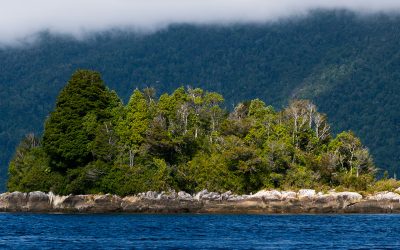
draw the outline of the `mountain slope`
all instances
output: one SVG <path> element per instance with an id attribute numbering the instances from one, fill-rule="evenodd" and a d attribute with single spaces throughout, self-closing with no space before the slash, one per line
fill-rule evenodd
<path id="1" fill-rule="evenodd" d="M 260 25 L 205 26 L 177 25 L 150 35 L 137 35 L 114 32 L 95 36 L 85 41 L 77 41 L 67 37 L 56 37 L 43 33 L 39 42 L 25 47 L 0 49 L 0 144 L 2 149 L 0 155 L 3 179 L 7 165 L 16 145 L 24 134 L 30 132 L 41 133 L 44 119 L 52 108 L 56 95 L 76 68 L 86 68 L 100 71 L 109 87 L 116 90 L 125 99 L 130 95 L 129 91 L 135 87 L 154 86 L 159 94 L 185 84 L 221 92 L 225 96 L 228 109 L 240 100 L 258 97 L 279 109 L 291 98 L 310 98 L 317 104 L 321 112 L 326 112 L 335 126 L 334 131 L 352 129 L 369 146 L 378 166 L 389 170 L 391 174 L 397 169 L 398 155 L 400 148 L 399 106 L 400 80 L 400 53 L 398 46 L 400 39 L 400 17 L 378 15 L 361 18 L 351 13 L 338 11 L 334 12 L 318 12 L 304 19 L 282 21 L 277 23 Z"/>

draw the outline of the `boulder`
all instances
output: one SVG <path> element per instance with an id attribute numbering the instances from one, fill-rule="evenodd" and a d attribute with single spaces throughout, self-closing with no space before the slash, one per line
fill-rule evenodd
<path id="1" fill-rule="evenodd" d="M 194 195 L 194 199 L 198 200 L 202 199 L 203 196 L 208 194 L 209 193 L 207 189 L 203 190 Z"/>
<path id="2" fill-rule="evenodd" d="M 157 198 L 159 199 L 170 200 L 174 200 L 178 198 L 178 196 L 175 190 L 170 190 L 167 192 L 161 192 L 158 196 Z"/>
<path id="3" fill-rule="evenodd" d="M 105 195 L 95 195 L 94 198 L 94 202 L 93 207 L 89 208 L 91 212 L 117 212 L 121 210 L 121 204 L 122 200 L 119 196 L 115 195 L 107 194 Z"/>
<path id="4" fill-rule="evenodd" d="M 68 195 L 59 206 L 60 210 L 60 211 L 71 212 L 86 212 L 88 211 L 90 207 L 94 206 L 94 199 L 93 195 Z"/>
<path id="5" fill-rule="evenodd" d="M 205 193 L 201 198 L 203 200 L 216 201 L 221 200 L 221 195 L 219 193 L 213 192 L 207 192 L 209 193 Z"/>
<path id="6" fill-rule="evenodd" d="M 344 200 L 351 203 L 357 202 L 361 201 L 363 197 L 362 196 L 361 194 L 354 192 L 339 192 L 334 194 L 337 198 L 338 199 Z"/>
<path id="7" fill-rule="evenodd" d="M 284 199 L 296 199 L 297 197 L 297 193 L 292 191 L 282 191 L 281 194 L 281 198 Z"/>
<path id="8" fill-rule="evenodd" d="M 23 211 L 26 209 L 27 199 L 28 194 L 20 192 L 16 191 L 17 192 L 8 193 L 4 193 L 0 195 L 0 207 L 1 211 L 12 211 L 16 212 Z"/>
<path id="9" fill-rule="evenodd" d="M 193 199 L 193 197 L 189 194 L 183 191 L 179 191 L 177 195 L 177 197 L 180 201 L 181 200 L 189 201 Z"/>
<path id="10" fill-rule="evenodd" d="M 43 192 L 39 191 L 34 191 L 36 192 L 32 192 L 28 193 L 27 198 L 28 198 L 27 203 L 27 210 L 31 211 L 32 212 L 44 212 L 51 211 L 52 209 L 52 205 L 50 201 L 49 195 Z"/>
<path id="11" fill-rule="evenodd" d="M 302 189 L 298 191 L 297 195 L 299 199 L 307 198 L 310 199 L 315 197 L 316 195 L 316 191 L 312 189 Z"/>
<path id="12" fill-rule="evenodd" d="M 229 200 L 229 198 L 233 195 L 232 191 L 228 191 L 226 192 L 221 194 L 221 200 Z"/>
<path id="13" fill-rule="evenodd" d="M 253 198 L 259 198 L 265 200 L 280 200 L 282 197 L 282 195 L 280 191 L 274 190 L 262 190 L 253 195 L 250 196 Z"/>
<path id="14" fill-rule="evenodd" d="M 55 195 L 55 194 L 51 192 L 50 191 L 48 195 L 49 197 L 49 201 L 53 209 L 60 209 L 62 207 L 63 203 L 69 196 L 65 196 Z"/>
<path id="15" fill-rule="evenodd" d="M 147 191 L 149 192 L 139 194 L 139 196 L 143 197 L 141 198 L 150 199 L 159 199 L 160 195 L 157 192 L 153 191 Z"/>
<path id="16" fill-rule="evenodd" d="M 230 195 L 228 199 L 226 200 L 231 201 L 237 201 L 250 200 L 252 199 L 252 195 L 236 195 L 232 194 L 234 195 Z"/>
<path id="17" fill-rule="evenodd" d="M 399 194 L 392 192 L 384 191 L 386 192 L 380 192 L 374 195 L 367 197 L 368 200 L 387 201 L 396 201 L 400 202 L 400 194 Z"/>

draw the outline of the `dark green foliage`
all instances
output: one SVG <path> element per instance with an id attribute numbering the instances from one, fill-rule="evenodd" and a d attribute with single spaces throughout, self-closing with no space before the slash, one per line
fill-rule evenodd
<path id="1" fill-rule="evenodd" d="M 318 106 L 320 110 L 329 116 L 334 134 L 344 130 L 353 130 L 371 150 L 379 167 L 388 170 L 390 177 L 398 169 L 400 145 L 399 114 L 400 84 L 398 43 L 400 31 L 400 18 L 395 15 L 389 17 L 384 15 L 361 17 L 351 13 L 338 11 L 334 12 L 317 12 L 308 17 L 262 25 L 234 25 L 226 27 L 178 25 L 149 35 L 138 35 L 122 33 L 97 35 L 83 42 L 64 37 L 55 37 L 44 33 L 38 43 L 24 48 L 14 48 L 0 49 L 0 145 L 1 179 L 6 179 L 5 170 L 14 150 L 23 135 L 31 131 L 40 134 L 43 129 L 43 121 L 53 107 L 58 92 L 76 68 L 89 68 L 101 71 L 110 88 L 115 89 L 124 100 L 128 100 L 132 90 L 136 88 L 155 87 L 159 93 L 170 92 L 182 85 L 190 84 L 206 89 L 220 92 L 226 99 L 225 106 L 230 110 L 240 101 L 258 97 L 280 110 L 293 98 L 312 99 Z M 237 136 L 246 132 L 247 124 L 237 124 Z M 167 108 L 164 115 L 175 116 Z M 235 132 L 235 126 L 228 127 Z"/>
<path id="2" fill-rule="evenodd" d="M 66 86 L 61 92 L 57 99 L 55 110 L 51 113 L 46 123 L 43 138 L 43 148 L 50 159 L 51 168 L 64 170 L 70 168 L 74 168 L 86 165 L 92 158 L 90 149 L 99 151 L 99 140 L 104 140 L 103 135 L 96 136 L 95 131 L 104 133 L 104 128 L 99 128 L 98 124 L 103 122 L 111 118 L 111 114 L 108 109 L 114 104 L 110 93 L 106 88 L 98 73 L 86 70 L 78 70 L 72 77 Z M 93 144 L 90 148 L 89 144 Z"/>
<path id="3" fill-rule="evenodd" d="M 259 99 L 239 103 L 229 115 L 221 106 L 224 97 L 214 92 L 208 92 L 198 88 L 179 88 L 170 95 L 165 93 L 157 100 L 148 89 L 134 91 L 127 105 L 123 106 L 113 92 L 109 92 L 102 83 L 98 73 L 90 71 L 77 71 L 61 92 L 55 110 L 46 122 L 43 141 L 30 134 L 21 142 L 9 167 L 10 178 L 8 184 L 9 190 L 30 191 L 34 190 L 51 191 L 62 194 L 111 193 L 125 195 L 152 190 L 159 191 L 174 189 L 192 192 L 204 189 L 221 192 L 230 190 L 239 193 L 250 193 L 265 188 L 316 188 L 337 187 L 361 190 L 369 189 L 374 181 L 375 167 L 368 151 L 352 132 L 342 132 L 336 138 L 332 138 L 326 116 L 318 112 L 316 106 L 305 100 L 296 100 L 279 113 Z"/>
<path id="4" fill-rule="evenodd" d="M 14 157 L 9 166 L 9 171 L 8 190 L 17 190 L 23 192 L 27 192 L 37 190 L 55 191 L 63 181 L 63 177 L 60 173 L 53 172 L 49 166 L 49 159 L 40 144 L 39 138 L 35 137 L 34 135 L 30 134 L 21 142 L 17 149 Z"/>

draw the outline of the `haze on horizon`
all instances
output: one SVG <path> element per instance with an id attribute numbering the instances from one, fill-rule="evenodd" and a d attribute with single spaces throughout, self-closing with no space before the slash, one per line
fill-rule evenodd
<path id="1" fill-rule="evenodd" d="M 54 34 L 72 35 L 77 38 L 83 38 L 87 34 L 115 29 L 144 32 L 151 32 L 166 27 L 171 24 L 185 23 L 190 24 L 220 24 L 243 23 L 262 23 L 274 21 L 284 18 L 306 16 L 311 10 L 320 9 L 328 10 L 333 9 L 344 9 L 363 14 L 384 13 L 400 13 L 400 0 L 394 0 L 252 0 L 67 0 L 36 0 L 32 1 L 20 0 L 4 0 L 1 5 L 0 12 L 0 45 L 9 45 L 21 43 L 34 39 L 36 33 L 47 31 Z"/>

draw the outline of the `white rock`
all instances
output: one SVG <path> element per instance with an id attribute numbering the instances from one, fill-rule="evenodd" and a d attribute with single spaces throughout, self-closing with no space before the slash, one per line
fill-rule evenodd
<path id="1" fill-rule="evenodd" d="M 152 191 L 149 191 L 144 193 L 140 193 L 139 192 L 138 197 L 146 199 L 159 199 L 159 195 L 161 195 L 156 192 Z"/>
<path id="2" fill-rule="evenodd" d="M 205 195 L 209 193 L 207 189 L 206 189 L 204 190 L 203 190 L 197 193 L 194 197 L 194 199 L 199 200 Z"/>
<path id="3" fill-rule="evenodd" d="M 284 199 L 296 199 L 297 197 L 297 193 L 292 191 L 282 191 L 281 194 L 281 198 Z"/>
<path id="4" fill-rule="evenodd" d="M 34 192 L 29 192 L 28 195 L 29 197 L 36 198 L 47 198 L 48 195 L 45 193 L 41 191 L 32 191 Z"/>
<path id="5" fill-rule="evenodd" d="M 400 195 L 396 193 L 392 192 L 390 192 L 384 191 L 386 192 L 381 192 L 369 197 L 368 198 L 368 199 L 373 200 L 380 200 L 395 201 L 399 201 L 400 203 Z"/>
<path id="6" fill-rule="evenodd" d="M 204 194 L 201 198 L 205 200 L 221 200 L 221 195 L 218 193 L 214 192 L 211 192 Z"/>
<path id="7" fill-rule="evenodd" d="M 228 191 L 222 194 L 221 195 L 221 199 L 224 200 L 230 200 L 228 199 L 232 196 L 232 192 L 230 191 Z"/>
<path id="8" fill-rule="evenodd" d="M 177 195 L 178 197 L 178 199 L 183 200 L 192 200 L 193 197 L 189 194 L 183 191 L 179 191 Z"/>
<path id="9" fill-rule="evenodd" d="M 299 190 L 297 194 L 298 196 L 298 198 L 312 198 L 316 195 L 316 191 L 312 189 L 302 189 L 300 190 Z"/>
<path id="10" fill-rule="evenodd" d="M 162 200 L 174 199 L 178 198 L 178 196 L 176 192 L 177 191 L 170 189 L 172 190 L 166 191 L 168 192 L 163 191 L 157 195 L 157 199 L 164 199 Z"/>
<path id="11" fill-rule="evenodd" d="M 354 192 L 339 192 L 334 194 L 337 196 L 335 197 L 339 198 L 353 202 L 362 200 L 362 195 L 358 193 Z"/>
<path id="12" fill-rule="evenodd" d="M 161 193 L 157 193 L 156 198 L 156 199 L 160 200 L 158 199 L 167 199 L 167 196 L 163 190 Z"/>
<path id="13" fill-rule="evenodd" d="M 247 195 L 231 195 L 228 199 L 228 201 L 238 201 L 245 200 L 253 196 Z"/>
<path id="14" fill-rule="evenodd" d="M 53 208 L 60 208 L 63 203 L 69 196 L 64 196 L 56 195 L 52 192 L 48 192 L 50 193 L 48 194 L 50 203 L 51 204 Z"/>
<path id="15" fill-rule="evenodd" d="M 251 197 L 258 198 L 260 198 L 268 200 L 272 200 L 281 199 L 282 195 L 281 192 L 280 192 L 276 190 L 262 190 L 253 195 L 251 195 Z"/>

